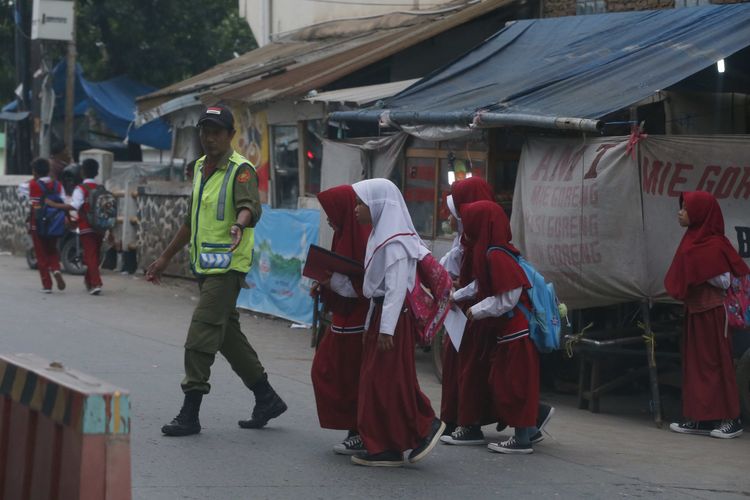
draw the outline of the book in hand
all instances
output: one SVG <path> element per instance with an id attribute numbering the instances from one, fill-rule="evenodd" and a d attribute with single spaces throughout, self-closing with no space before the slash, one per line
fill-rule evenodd
<path id="1" fill-rule="evenodd" d="M 330 277 L 330 274 L 336 272 L 351 277 L 363 276 L 364 272 L 364 266 L 356 261 L 340 255 L 317 245 L 312 244 L 309 249 L 302 275 L 318 282 L 325 281 Z"/>

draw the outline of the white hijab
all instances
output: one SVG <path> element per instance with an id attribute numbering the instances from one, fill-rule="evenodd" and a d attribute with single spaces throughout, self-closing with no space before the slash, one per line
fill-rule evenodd
<path id="1" fill-rule="evenodd" d="M 356 194 L 369 208 L 372 220 L 372 230 L 367 243 L 365 259 L 365 272 L 363 290 L 365 297 L 371 297 L 383 281 L 387 268 L 405 254 L 409 258 L 420 260 L 429 253 L 415 229 L 404 200 L 397 186 L 387 179 L 378 178 L 359 181 L 352 186 Z"/>
<path id="2" fill-rule="evenodd" d="M 453 241 L 452 248 L 456 248 L 460 246 L 460 242 L 463 231 L 463 225 L 461 219 L 458 215 L 452 195 L 448 195 L 446 199 L 446 203 L 451 214 L 455 219 L 457 223 L 457 234 Z"/>

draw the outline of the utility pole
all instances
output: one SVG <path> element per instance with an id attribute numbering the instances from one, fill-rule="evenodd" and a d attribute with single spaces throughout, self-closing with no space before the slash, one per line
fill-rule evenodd
<path id="1" fill-rule="evenodd" d="M 30 89 L 29 50 L 28 36 L 29 28 L 28 20 L 30 19 L 28 1 L 22 0 L 17 0 L 14 5 L 15 37 L 14 35 L 15 49 L 16 82 L 18 86 L 18 112 L 29 111 L 28 94 Z M 31 151 L 30 119 L 25 119 L 16 122 L 15 127 L 14 156 L 14 165 L 7 172 L 17 174 L 30 173 Z"/>
<path id="2" fill-rule="evenodd" d="M 68 43 L 66 62 L 67 69 L 66 78 L 66 91 L 64 129 L 64 141 L 70 155 L 74 157 L 74 112 L 76 61 L 76 23 L 75 19 L 76 7 L 76 0 L 73 0 L 72 38 Z"/>

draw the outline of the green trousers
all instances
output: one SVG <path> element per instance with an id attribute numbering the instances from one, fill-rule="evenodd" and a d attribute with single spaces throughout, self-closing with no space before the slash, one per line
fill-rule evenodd
<path id="1" fill-rule="evenodd" d="M 211 366 L 214 362 L 216 353 L 220 352 L 228 361 L 234 371 L 249 389 L 264 375 L 264 369 L 259 360 L 257 354 L 241 331 L 236 303 L 245 275 L 234 270 L 227 273 L 207 276 L 199 279 L 200 295 L 199 302 L 193 314 L 185 346 L 185 377 L 181 384 L 183 391 L 195 391 L 206 393 L 210 391 L 209 379 Z"/>

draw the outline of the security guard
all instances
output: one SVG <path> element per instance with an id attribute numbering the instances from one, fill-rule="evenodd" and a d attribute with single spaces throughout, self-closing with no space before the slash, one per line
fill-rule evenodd
<path id="1" fill-rule="evenodd" d="M 185 345 L 185 377 L 181 383 L 185 400 L 179 413 L 169 424 L 162 426 L 162 433 L 171 436 L 184 436 L 200 432 L 199 411 L 203 395 L 210 391 L 209 374 L 217 352 L 221 352 L 244 383 L 254 393 L 256 402 L 250 419 L 238 421 L 241 428 L 262 428 L 269 420 L 286 412 L 287 406 L 270 385 L 256 353 L 241 330 L 235 302 L 251 265 L 255 226 L 261 215 L 256 172 L 248 161 L 232 149 L 231 142 L 235 132 L 233 115 L 224 105 L 206 108 L 198 122 L 199 135 L 205 156 L 195 162 L 192 195 L 186 220 L 161 256 L 148 267 L 147 280 L 159 283 L 161 275 L 175 254 L 189 242 L 192 271 L 197 275 L 200 289 L 200 298 L 192 318 Z"/>

